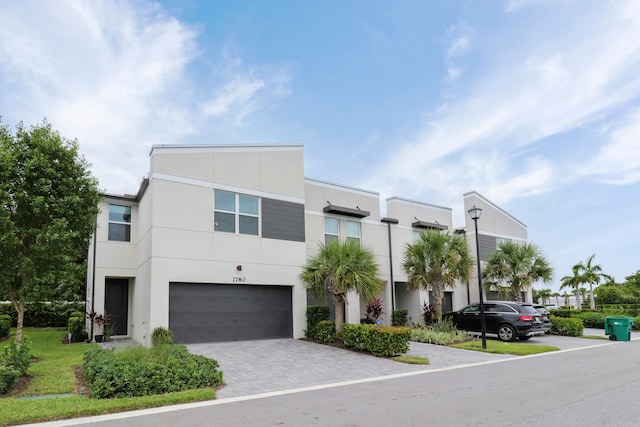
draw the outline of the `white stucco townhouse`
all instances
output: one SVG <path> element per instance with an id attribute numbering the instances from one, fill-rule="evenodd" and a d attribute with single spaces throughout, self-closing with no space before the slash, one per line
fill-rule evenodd
<path id="1" fill-rule="evenodd" d="M 403 249 L 422 230 L 437 229 L 466 234 L 471 252 L 476 257 L 474 223 L 467 215 L 464 227 L 453 230 L 452 209 L 393 196 L 385 200 L 385 216 L 381 214 L 380 196 L 375 192 L 304 177 L 303 145 L 158 145 L 151 148 L 149 172 L 135 195 L 106 195 L 101 202 L 96 231 L 90 248 L 87 287 L 87 310 L 106 311 L 117 327 L 117 334 L 149 346 L 151 331 L 158 325 L 172 329 L 177 343 L 304 337 L 307 304 L 312 302 L 298 276 L 306 260 L 316 252 L 320 241 L 355 239 L 375 252 L 386 287 L 380 299 L 384 302 L 383 322 L 390 324 L 392 309 L 408 309 L 411 322 L 420 323 L 422 306 L 429 298 L 428 291 L 408 291 L 402 265 Z M 465 211 L 476 205 L 484 210 L 478 223 L 481 259 L 485 259 L 500 239 L 527 241 L 527 231 L 525 225 L 477 193 L 464 194 Z M 456 309 L 479 299 L 476 276 L 468 283 L 461 283 L 445 295 L 444 310 Z M 364 315 L 367 302 L 351 294 L 344 314 L 347 322 L 358 323 Z"/>

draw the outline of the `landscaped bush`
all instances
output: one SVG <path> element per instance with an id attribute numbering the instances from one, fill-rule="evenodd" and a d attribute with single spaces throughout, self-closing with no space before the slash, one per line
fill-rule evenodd
<path id="1" fill-rule="evenodd" d="M 9 336 L 11 325 L 11 317 L 8 315 L 0 315 L 0 338 L 3 338 Z"/>
<path id="2" fill-rule="evenodd" d="M 551 311 L 552 315 L 556 317 L 567 318 L 573 317 L 572 316 L 580 313 L 580 310 L 559 309 L 556 309 Z"/>
<path id="3" fill-rule="evenodd" d="M 85 302 L 29 302 L 25 304 L 24 327 L 67 327 L 67 318 L 72 317 L 70 313 L 79 312 L 84 313 Z M 0 314 L 10 315 L 12 327 L 17 325 L 17 313 L 11 303 L 0 303 Z"/>
<path id="4" fill-rule="evenodd" d="M 431 325 L 435 320 L 435 309 L 433 305 L 426 301 L 425 301 L 423 305 L 422 314 L 423 320 L 425 325 Z"/>
<path id="5" fill-rule="evenodd" d="M 336 334 L 335 323 L 329 320 L 323 320 L 316 325 L 316 338 L 322 343 L 331 343 L 335 342 L 336 338 Z"/>
<path id="6" fill-rule="evenodd" d="M 31 361 L 30 346 L 26 336 L 22 341 L 22 345 L 18 345 L 14 338 L 9 345 L 5 347 L 3 352 L 0 356 L 0 393 L 7 393 L 20 377 L 26 373 Z"/>
<path id="7" fill-rule="evenodd" d="M 173 333 L 169 330 L 162 327 L 158 327 L 153 330 L 152 335 L 152 345 L 155 347 L 159 345 L 166 344 L 173 344 Z"/>
<path id="8" fill-rule="evenodd" d="M 404 310 L 398 309 L 400 310 L 393 310 L 392 315 L 392 326 L 406 326 L 408 322 L 408 310 Z"/>
<path id="9" fill-rule="evenodd" d="M 634 317 L 634 320 L 632 326 L 632 330 L 640 330 L 640 316 L 636 316 L 638 317 Z"/>
<path id="10" fill-rule="evenodd" d="M 341 338 L 347 347 L 357 350 L 371 353 L 377 356 L 383 356 L 387 357 L 396 356 L 405 353 L 409 350 L 409 343 L 411 336 L 411 329 L 404 327 L 393 327 L 374 325 L 367 325 L 345 324 L 340 333 Z"/>
<path id="11" fill-rule="evenodd" d="M 551 319 L 552 323 L 551 333 L 560 335 L 575 336 L 581 336 L 583 332 L 584 326 L 583 321 L 578 318 L 564 318 L 551 315 Z"/>
<path id="12" fill-rule="evenodd" d="M 306 311 L 307 323 L 307 327 L 306 334 L 308 338 L 316 339 L 316 327 L 321 321 L 330 320 L 330 310 L 328 306 L 308 306 Z"/>
<path id="13" fill-rule="evenodd" d="M 444 319 L 434 323 L 430 326 L 417 328 L 411 330 L 411 341 L 434 344 L 441 345 L 449 345 L 462 342 L 469 340 L 470 335 L 465 331 L 458 330 L 450 319 Z"/>
<path id="14" fill-rule="evenodd" d="M 214 387 L 222 384 L 222 372 L 218 370 L 218 365 L 217 361 L 202 356 L 190 354 L 185 345 L 172 345 L 166 344 L 149 349 L 138 347 L 118 352 L 112 350 L 98 349 L 89 350 L 85 353 L 83 365 L 85 378 L 91 388 L 90 397 L 98 398 L 132 397 L 174 392 L 207 387 Z"/>
<path id="15" fill-rule="evenodd" d="M 576 316 L 576 317 L 582 320 L 584 327 L 589 328 L 598 328 L 603 329 L 606 316 L 602 313 L 590 311 L 584 311 Z"/>
<path id="16" fill-rule="evenodd" d="M 68 332 L 71 333 L 71 338 L 73 342 L 80 342 L 86 340 L 86 333 L 83 334 L 84 327 L 85 325 L 84 316 L 82 317 L 70 317 L 68 320 Z"/>
<path id="17" fill-rule="evenodd" d="M 380 318 L 383 313 L 383 303 L 380 298 L 378 298 L 369 301 L 367 305 L 366 310 L 365 317 L 361 319 L 361 324 L 378 324 Z"/>

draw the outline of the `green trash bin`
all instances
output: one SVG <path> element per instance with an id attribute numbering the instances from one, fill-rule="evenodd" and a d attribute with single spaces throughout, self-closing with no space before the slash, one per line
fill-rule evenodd
<path id="1" fill-rule="evenodd" d="M 609 316 L 605 318 L 605 335 L 609 335 L 609 340 L 620 341 L 630 341 L 631 333 L 633 322 L 633 318 Z"/>

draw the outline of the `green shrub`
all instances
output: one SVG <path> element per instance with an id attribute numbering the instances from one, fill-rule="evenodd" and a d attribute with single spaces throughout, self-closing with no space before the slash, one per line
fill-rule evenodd
<path id="1" fill-rule="evenodd" d="M 316 332 L 316 328 L 318 324 L 322 321 L 330 320 L 330 310 L 328 306 L 308 306 L 306 311 L 307 323 L 307 327 L 306 334 L 308 338 L 317 339 Z"/>
<path id="2" fill-rule="evenodd" d="M 555 316 L 551 316 L 552 326 L 551 333 L 555 334 L 571 336 L 581 336 L 583 332 L 584 326 L 583 321 L 578 318 L 564 318 Z"/>
<path id="3" fill-rule="evenodd" d="M 152 345 L 155 347 L 159 345 L 166 344 L 173 344 L 173 334 L 170 330 L 163 327 L 158 327 L 153 330 L 152 335 Z"/>
<path id="4" fill-rule="evenodd" d="M 569 318 L 574 316 L 571 316 L 580 313 L 580 310 L 559 309 L 551 310 L 551 314 L 554 316 L 564 318 Z"/>
<path id="5" fill-rule="evenodd" d="M 8 315 L 0 315 L 0 338 L 3 338 L 9 336 L 10 332 L 11 324 L 11 317 Z"/>
<path id="6" fill-rule="evenodd" d="M 409 350 L 409 343 L 411 336 L 411 329 L 404 327 L 393 327 L 374 325 L 367 325 L 345 324 L 342 329 L 340 334 L 343 341 L 347 347 L 357 350 L 371 353 L 377 356 L 383 356 L 387 357 L 396 356 L 405 353 Z"/>
<path id="7" fill-rule="evenodd" d="M 141 396 L 181 391 L 192 389 L 217 386 L 222 384 L 222 372 L 218 370 L 218 363 L 214 360 L 202 356 L 190 354 L 184 345 L 165 344 L 149 349 L 139 347 L 117 352 L 112 350 L 98 349 L 87 350 L 84 355 L 83 366 L 85 377 L 91 388 L 91 397 L 98 398 L 130 397 Z"/>
<path id="8" fill-rule="evenodd" d="M 4 394 L 10 391 L 13 386 L 17 381 L 19 377 L 18 373 L 16 370 L 9 366 L 0 365 L 0 394 Z"/>
<path id="9" fill-rule="evenodd" d="M 26 336 L 19 346 L 14 338 L 5 348 L 3 352 L 0 356 L 0 393 L 7 393 L 20 377 L 26 373 L 31 361 L 30 345 Z"/>
<path id="10" fill-rule="evenodd" d="M 640 330 L 640 316 L 636 316 L 633 321 L 632 328 L 632 330 Z"/>
<path id="11" fill-rule="evenodd" d="M 584 327 L 589 328 L 598 328 L 603 329 L 606 316 L 599 312 L 588 311 L 584 311 L 576 316 L 576 317 L 582 320 Z"/>
<path id="12" fill-rule="evenodd" d="M 465 331 L 457 330 L 453 332 L 443 332 L 437 331 L 431 328 L 419 328 L 411 330 L 411 341 L 425 343 L 440 345 L 449 345 L 467 341 L 469 340 L 469 334 Z"/>
<path id="13" fill-rule="evenodd" d="M 316 339 L 325 344 L 332 343 L 336 341 L 336 335 L 335 322 L 328 320 L 323 320 L 316 325 L 315 331 Z"/>
<path id="14" fill-rule="evenodd" d="M 85 325 L 85 321 L 84 317 L 70 317 L 68 320 L 68 332 L 71 333 L 72 341 L 77 342 L 82 341 L 84 336 L 83 331 Z"/>
<path id="15" fill-rule="evenodd" d="M 24 327 L 67 327 L 67 318 L 72 317 L 71 314 L 77 312 L 84 313 L 85 302 L 27 302 L 25 306 Z M 11 323 L 14 328 L 17 324 L 17 313 L 11 303 L 0 303 L 0 314 L 9 315 L 11 318 Z"/>
<path id="16" fill-rule="evenodd" d="M 392 315 L 392 326 L 406 326 L 408 323 L 408 310 L 404 310 L 398 309 L 400 310 L 393 310 Z"/>

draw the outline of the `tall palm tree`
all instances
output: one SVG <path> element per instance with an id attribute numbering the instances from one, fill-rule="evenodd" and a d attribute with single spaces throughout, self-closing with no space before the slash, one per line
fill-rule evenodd
<path id="1" fill-rule="evenodd" d="M 562 295 L 558 292 L 555 292 L 551 294 L 551 297 L 555 297 L 556 301 L 556 306 L 560 307 L 559 301 L 559 297 Z"/>
<path id="2" fill-rule="evenodd" d="M 382 279 L 378 275 L 378 266 L 372 251 L 361 247 L 357 241 L 347 241 L 343 243 L 333 241 L 326 244 L 320 244 L 318 252 L 315 256 L 308 260 L 299 276 L 309 290 L 317 299 L 322 300 L 326 298 L 327 293 L 331 294 L 335 308 L 335 318 L 336 330 L 340 331 L 344 322 L 344 305 L 347 301 L 347 295 L 350 291 L 354 291 L 368 300 L 372 299 L 380 293 L 384 285 Z"/>
<path id="3" fill-rule="evenodd" d="M 581 276 L 581 280 L 583 284 L 589 283 L 590 305 L 590 309 L 595 309 L 595 301 L 593 293 L 593 286 L 599 284 L 603 278 L 607 281 L 613 281 L 612 277 L 602 272 L 602 267 L 598 264 L 593 264 L 593 260 L 596 254 L 592 254 L 587 260 L 586 263 L 581 262 L 576 266 Z"/>
<path id="4" fill-rule="evenodd" d="M 469 254 L 466 241 L 462 236 L 431 230 L 425 233 L 421 233 L 416 241 L 405 246 L 403 265 L 404 270 L 408 276 L 407 286 L 411 289 L 423 288 L 432 292 L 434 301 L 434 310 L 436 319 L 442 319 L 442 304 L 445 287 L 454 288 L 457 279 L 465 282 L 469 279 L 473 265 L 473 261 Z"/>
<path id="5" fill-rule="evenodd" d="M 551 296 L 551 290 L 547 288 L 548 289 L 543 289 L 538 291 L 538 295 L 541 299 L 542 301 L 542 305 L 546 305 L 548 302 Z"/>
<path id="6" fill-rule="evenodd" d="M 492 253 L 487 260 L 486 265 L 482 273 L 486 290 L 505 282 L 508 286 L 513 300 L 521 302 L 521 292 L 531 287 L 535 282 L 540 281 L 546 284 L 551 282 L 553 270 L 546 259 L 537 246 L 531 243 L 518 243 L 506 240 L 500 243 L 497 250 Z"/>
<path id="7" fill-rule="evenodd" d="M 579 288 L 581 283 L 582 283 L 580 273 L 578 269 L 578 265 L 577 264 L 572 267 L 573 276 L 565 276 L 561 278 L 561 282 L 560 289 L 568 288 L 572 289 L 576 297 L 576 302 L 578 310 L 581 308 L 581 304 Z M 566 296 L 564 300 L 567 300 Z"/>

